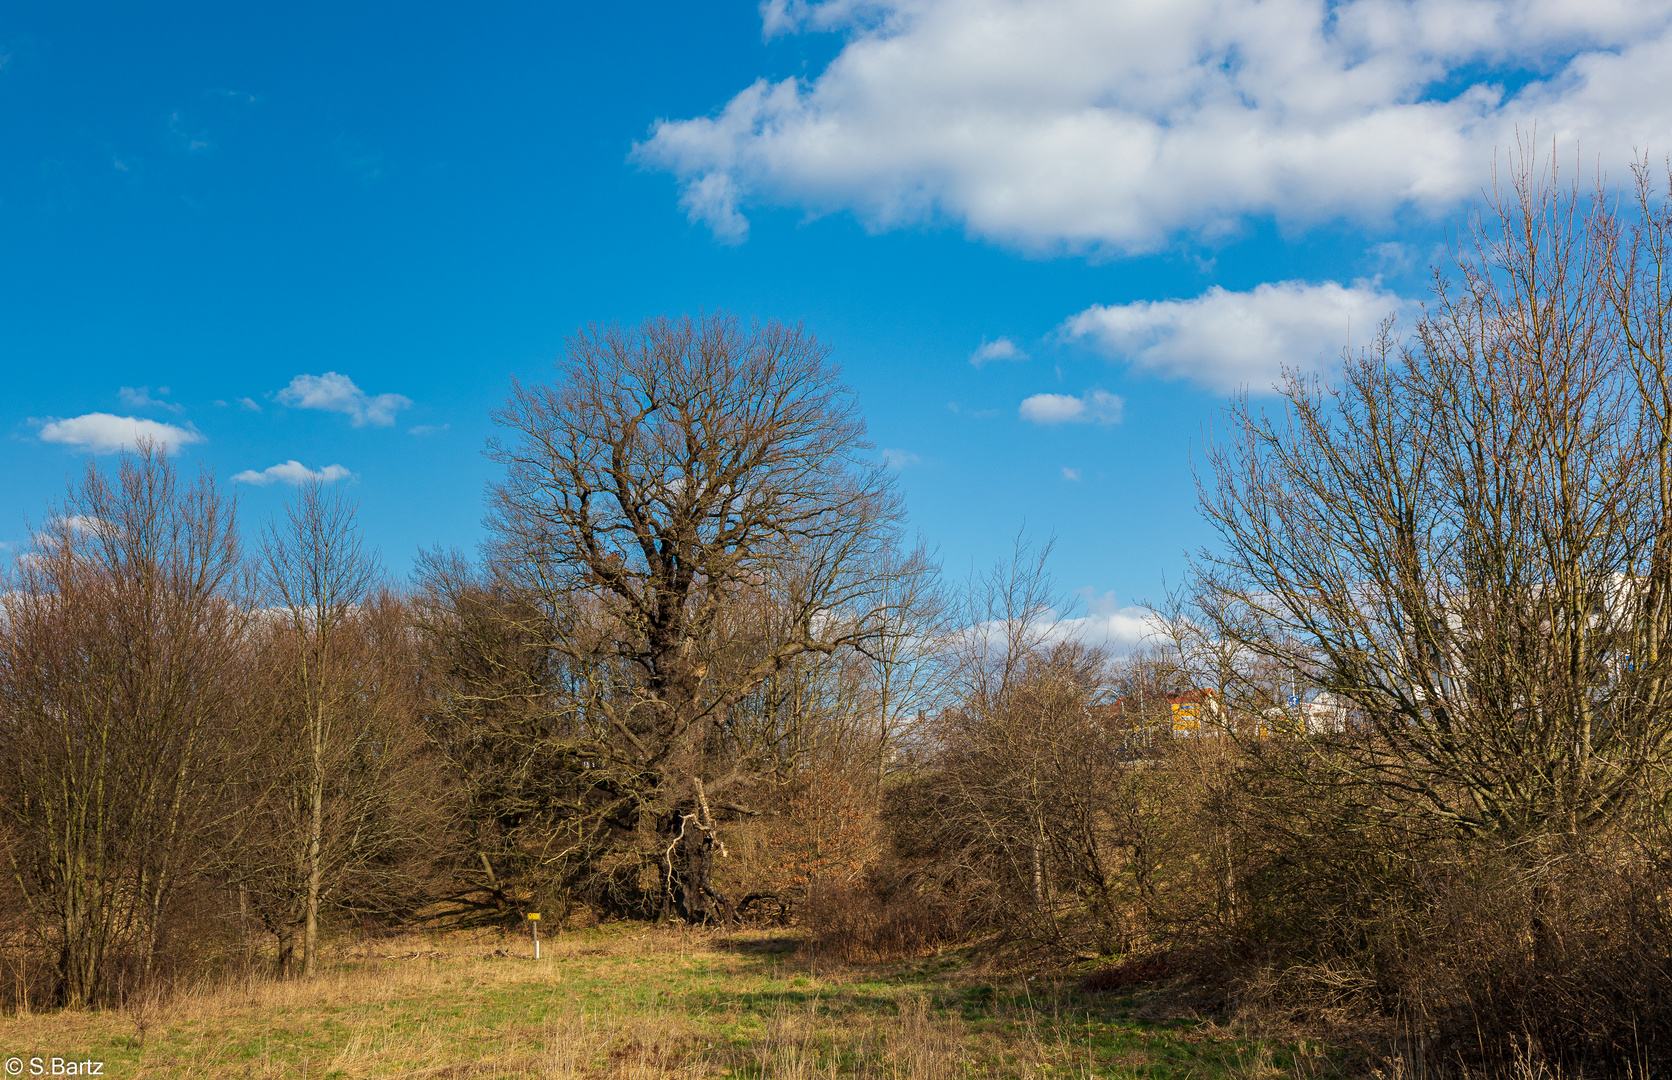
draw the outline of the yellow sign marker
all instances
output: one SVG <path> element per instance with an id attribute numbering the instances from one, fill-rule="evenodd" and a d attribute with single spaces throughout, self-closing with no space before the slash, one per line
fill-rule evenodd
<path id="1" fill-rule="evenodd" d="M 529 913 L 527 916 L 528 919 L 537 921 L 541 917 L 539 913 Z"/>

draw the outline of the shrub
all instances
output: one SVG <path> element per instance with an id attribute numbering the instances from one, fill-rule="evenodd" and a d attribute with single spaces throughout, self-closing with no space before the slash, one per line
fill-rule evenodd
<path id="1" fill-rule="evenodd" d="M 810 930 L 807 947 L 811 953 L 849 963 L 891 960 L 923 955 L 961 936 L 953 905 L 942 898 L 917 891 L 908 881 L 882 872 L 857 882 L 817 883 L 811 888 L 801 910 L 801 923 Z"/>

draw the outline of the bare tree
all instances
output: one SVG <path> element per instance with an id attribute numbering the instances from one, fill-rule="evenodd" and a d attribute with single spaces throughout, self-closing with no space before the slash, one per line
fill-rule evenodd
<path id="1" fill-rule="evenodd" d="M 834 768 L 872 793 L 892 766 L 894 753 L 902 747 L 909 727 L 946 701 L 950 671 L 945 601 L 938 584 L 938 567 L 921 547 L 911 551 L 887 550 L 878 553 L 873 569 L 877 584 L 869 606 L 857 612 L 832 613 L 830 619 L 865 619 L 871 626 L 848 647 L 831 653 L 809 651 L 791 658 L 732 706 L 727 732 L 737 755 L 772 764 L 782 772 L 818 764 L 825 772 Z M 744 676 L 794 630 L 794 609 L 781 604 L 772 589 L 758 589 L 729 608 L 718 625 L 716 639 L 725 644 L 710 660 L 710 676 L 726 682 Z"/>
<path id="2" fill-rule="evenodd" d="M 277 970 L 282 976 L 305 968 L 310 910 L 314 912 L 315 938 L 326 908 L 363 919 L 398 920 L 429 904 L 452 884 L 457 783 L 432 743 L 425 714 L 430 694 L 424 684 L 425 657 L 408 608 L 400 596 L 380 587 L 352 609 L 331 631 L 328 709 L 321 725 L 318 688 L 311 694 L 303 675 L 318 672 L 318 652 L 307 656 L 287 615 L 271 612 L 251 637 L 253 680 L 241 730 L 245 752 L 235 791 L 240 810 L 223 844 L 227 857 L 222 877 L 239 892 L 241 906 L 277 939 Z"/>
<path id="3" fill-rule="evenodd" d="M 194 872 L 194 857 L 217 808 L 219 739 L 231 731 L 247 612 L 232 505 L 222 499 L 207 474 L 184 488 L 160 448 L 147 445 L 121 459 L 113 482 L 90 463 L 80 487 L 34 537 L 0 594 L 0 745 L 0 811 L 9 821 L 11 871 L 26 897 L 30 913 L 58 954 L 58 1000 L 65 1005 L 85 1006 L 100 997 L 110 961 L 130 949 L 142 981 L 149 973 L 174 897 Z"/>
<path id="4" fill-rule="evenodd" d="M 1148 914 L 1171 906 L 1181 832 L 1170 819 L 1186 813 L 1172 780 L 1172 749 L 1148 738 L 1156 701 L 1177 685 L 1177 667 L 1159 655 L 1116 666 L 1103 650 L 1075 639 L 1064 624 L 1061 602 L 1054 597 L 1046 567 L 1049 545 L 1037 548 L 1020 538 L 1010 561 L 972 579 L 960 608 L 959 628 L 941 639 L 951 666 L 949 701 L 924 723 L 915 765 L 888 789 L 883 803 L 895 860 L 878 880 L 907 879 L 916 894 L 953 899 L 965 926 L 985 926 L 1032 947 L 1126 951 L 1141 945 L 1153 923 Z M 1124 714 L 1108 700 L 1116 691 L 1135 699 Z"/>
<path id="5" fill-rule="evenodd" d="M 888 573 L 879 556 L 894 542 L 899 511 L 884 470 L 864 459 L 863 423 L 820 344 L 802 329 L 773 323 L 747 328 L 722 315 L 648 322 L 631 330 L 591 329 L 572 339 L 554 385 L 517 387 L 496 420 L 506 430 L 489 451 L 507 470 L 491 497 L 492 556 L 498 573 L 535 606 L 529 630 L 557 663 L 546 672 L 544 708 L 561 716 L 565 752 L 586 778 L 563 815 L 572 828 L 563 856 L 598 865 L 596 855 L 637 845 L 637 866 L 621 864 L 630 877 L 655 867 L 654 906 L 699 921 L 726 907 L 711 881 L 718 813 L 745 810 L 731 801 L 766 764 L 728 738 L 734 708 L 801 655 L 828 654 L 872 635 L 884 608 L 875 595 Z M 765 592 L 773 596 L 774 624 L 747 663 L 737 663 L 720 634 L 726 616 Z"/>
<path id="6" fill-rule="evenodd" d="M 960 614 L 964 625 L 946 639 L 953 661 L 954 700 L 927 725 L 932 743 L 927 762 L 938 799 L 942 844 L 982 886 L 982 900 L 1003 910 L 1001 920 L 1039 940 L 1057 940 L 1062 929 L 1057 915 L 1076 905 L 1079 891 L 1071 882 L 1065 898 L 1059 856 L 1070 850 L 1061 843 L 1088 824 L 1070 811 L 1105 785 L 1086 786 L 1087 776 L 1111 777 L 1118 760 L 1096 717 L 1107 672 L 1106 654 L 1062 635 L 1061 602 L 1054 594 L 1047 566 L 1051 544 L 1035 547 L 1019 535 L 1010 561 L 969 582 Z"/>
<path id="7" fill-rule="evenodd" d="M 1624 219 L 1600 195 L 1589 203 L 1524 152 L 1507 191 L 1496 191 L 1455 261 L 1455 279 L 1436 274 L 1434 302 L 1405 344 L 1386 326 L 1376 347 L 1346 363 L 1338 385 L 1291 373 L 1282 382 L 1282 414 L 1264 414 L 1244 397 L 1231 410 L 1232 438 L 1214 448 L 1203 506 L 1222 543 L 1202 559 L 1195 596 L 1197 640 L 1216 644 L 1215 674 L 1247 711 L 1268 710 L 1284 685 L 1319 686 L 1343 703 L 1353 731 L 1317 740 L 1319 773 L 1363 788 L 1368 803 L 1514 843 L 1604 826 L 1639 792 L 1672 749 L 1666 637 L 1672 614 L 1672 407 L 1665 341 L 1672 300 L 1667 253 L 1672 221 L 1640 178 L 1638 214 Z"/>
<path id="8" fill-rule="evenodd" d="M 376 584 L 378 568 L 354 525 L 354 510 L 339 494 L 326 492 L 318 483 L 303 484 L 283 523 L 268 526 L 262 549 L 262 585 L 275 624 L 272 645 L 284 655 L 274 677 L 276 694 L 272 700 L 279 713 L 281 766 L 289 766 L 291 784 L 279 783 L 280 798 L 295 811 L 295 866 L 299 874 L 304 976 L 316 971 L 320 905 L 329 868 L 341 862 L 341 852 L 328 850 L 328 791 L 338 786 L 340 757 L 377 728 L 361 722 L 368 700 L 365 694 L 368 664 L 354 623 Z M 280 923 L 281 943 L 292 927 Z M 281 948 L 281 967 L 286 966 L 285 949 Z"/>
<path id="9" fill-rule="evenodd" d="M 411 600 L 432 694 L 428 731 L 461 783 L 468 856 L 458 874 L 460 887 L 449 898 L 473 917 L 497 918 L 517 905 L 511 890 L 561 877 L 574 849 L 573 807 L 588 800 L 574 791 L 578 779 L 598 772 L 573 770 L 573 729 L 564 710 L 552 708 L 552 698 L 566 682 L 566 665 L 550 643 L 543 608 L 516 582 L 488 567 L 479 569 L 455 551 L 422 554 L 418 569 L 419 590 Z"/>
<path id="10" fill-rule="evenodd" d="M 890 553 L 883 575 L 875 633 L 854 647 L 861 691 L 858 715 L 867 721 L 854 741 L 867 749 L 878 782 L 892 769 L 896 754 L 909 749 L 929 716 L 940 711 L 952 696 L 956 670 L 955 653 L 946 647 L 952 636 L 950 602 L 939 582 L 938 567 L 922 547 L 907 553 Z"/>

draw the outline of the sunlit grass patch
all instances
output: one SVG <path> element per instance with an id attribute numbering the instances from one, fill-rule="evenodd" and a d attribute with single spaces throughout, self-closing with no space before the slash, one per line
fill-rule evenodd
<path id="1" fill-rule="evenodd" d="M 7 1055 L 103 1060 L 109 1077 L 169 1077 L 731 1077 L 770 1080 L 806 1077 L 980 1078 L 991 1077 L 1257 1077 L 1291 1072 L 1292 1049 L 1264 1047 L 1207 1024 L 1135 1019 L 1132 999 L 1082 996 L 1028 982 L 986 983 L 954 961 L 853 968 L 810 962 L 792 952 L 794 940 L 767 934 L 708 936 L 688 932 L 609 928 L 548 941 L 539 962 L 530 957 L 526 941 L 489 936 L 385 942 L 343 950 L 334 966 L 314 979 L 279 982 L 254 978 L 182 992 L 170 1000 L 118 1012 L 44 1013 L 0 1019 Z"/>

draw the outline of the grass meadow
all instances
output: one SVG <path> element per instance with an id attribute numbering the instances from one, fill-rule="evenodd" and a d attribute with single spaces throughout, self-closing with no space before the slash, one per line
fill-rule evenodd
<path id="1" fill-rule="evenodd" d="M 257 975 L 191 988 L 120 1011 L 19 1012 L 0 1018 L 0 1053 L 48 1076 L 59 1057 L 68 1076 L 84 1061 L 104 1062 L 101 1075 L 130 1078 L 423 1077 L 441 1078 L 870 1077 L 929 1080 L 975 1077 L 1241 1078 L 1334 1076 L 1339 1063 L 1315 1046 L 1261 1042 L 1196 1016 L 1156 1018 L 1150 993 L 1080 994 L 1064 983 L 1016 972 L 1000 976 L 966 952 L 948 952 L 906 963 L 865 966 L 835 965 L 799 954 L 795 939 L 769 933 L 712 934 L 617 926 L 561 934 L 532 959 L 529 939 L 477 932 L 340 945 L 316 978 L 280 981 Z"/>

